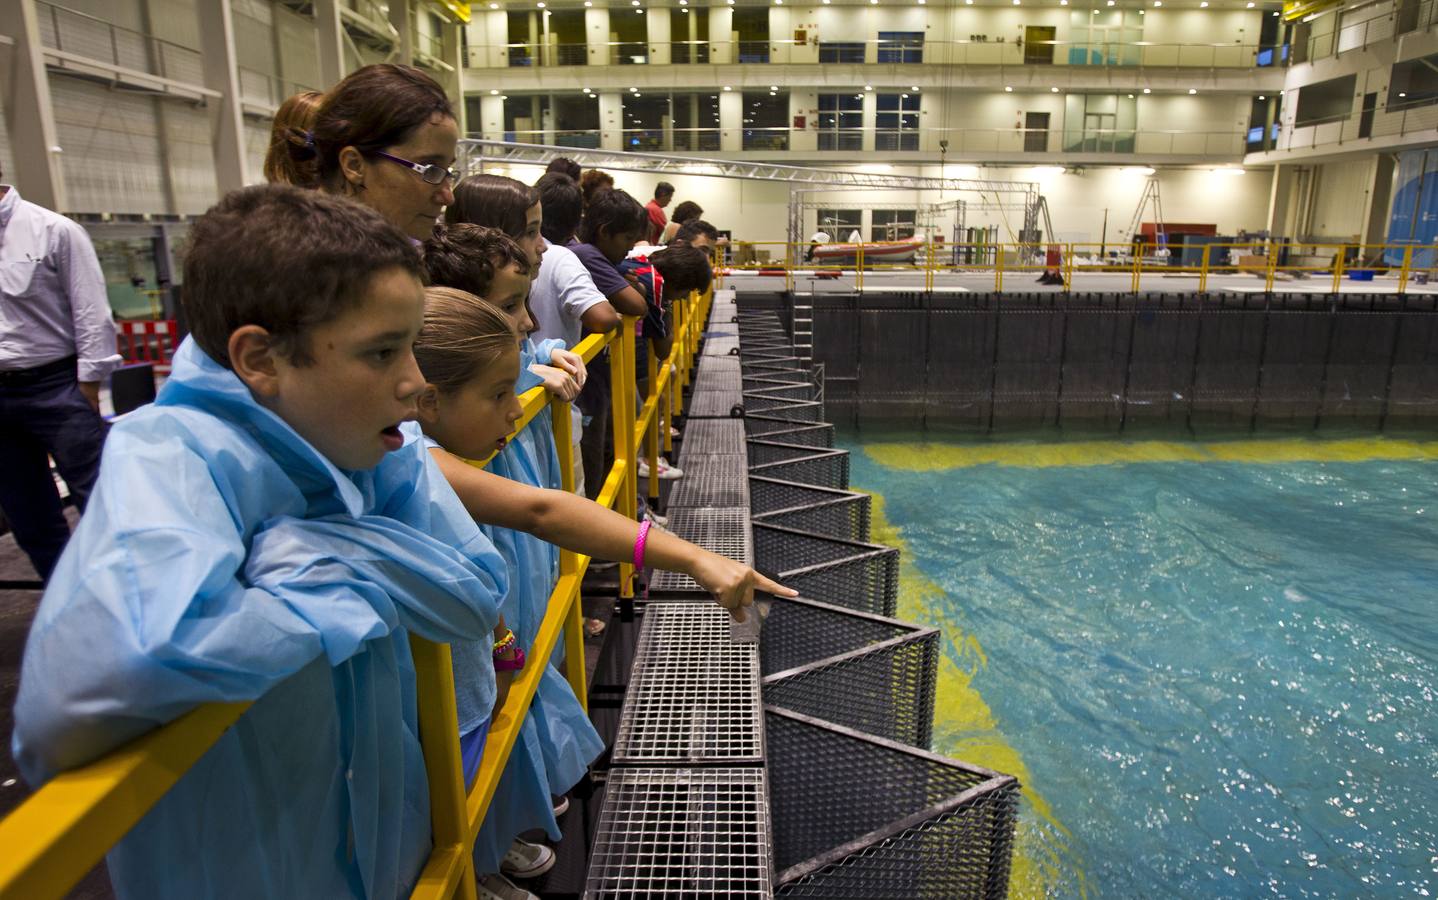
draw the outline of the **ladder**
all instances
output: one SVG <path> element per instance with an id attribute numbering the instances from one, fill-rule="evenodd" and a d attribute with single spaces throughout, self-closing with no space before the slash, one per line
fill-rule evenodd
<path id="1" fill-rule="evenodd" d="M 1156 248 L 1165 248 L 1167 243 L 1164 218 L 1161 203 L 1161 194 L 1157 174 L 1148 178 L 1129 229 L 1130 244 L 1137 243 L 1145 210 L 1152 203 L 1154 214 Z"/>
<path id="2" fill-rule="evenodd" d="M 803 295 L 795 291 L 793 295 L 792 338 L 796 357 L 806 364 L 813 363 L 813 306 L 812 293 Z"/>

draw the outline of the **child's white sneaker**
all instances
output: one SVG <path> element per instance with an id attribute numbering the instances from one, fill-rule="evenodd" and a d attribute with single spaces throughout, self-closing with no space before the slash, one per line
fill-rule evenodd
<path id="1" fill-rule="evenodd" d="M 569 810 L 570 803 L 569 798 L 567 796 L 560 796 L 553 804 L 553 814 L 556 819 L 560 817 Z"/>
<path id="2" fill-rule="evenodd" d="M 517 886 L 501 875 L 489 875 L 480 879 L 477 884 L 477 893 L 480 900 L 541 900 L 538 896 L 524 889 Z"/>
<path id="3" fill-rule="evenodd" d="M 516 839 L 504 856 L 500 865 L 502 874 L 511 878 L 527 879 L 542 875 L 553 867 L 557 858 L 555 852 L 548 846 Z"/>

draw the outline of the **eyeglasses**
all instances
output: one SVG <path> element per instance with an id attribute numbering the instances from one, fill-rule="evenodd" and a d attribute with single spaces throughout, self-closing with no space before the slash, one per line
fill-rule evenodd
<path id="1" fill-rule="evenodd" d="M 404 166 L 417 173 L 424 182 L 433 185 L 441 185 L 447 180 L 452 185 L 460 180 L 460 174 L 453 170 L 437 164 L 421 164 L 380 151 L 374 151 L 374 155 Z"/>

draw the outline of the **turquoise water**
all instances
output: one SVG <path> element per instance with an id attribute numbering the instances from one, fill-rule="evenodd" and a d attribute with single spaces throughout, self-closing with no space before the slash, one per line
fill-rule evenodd
<path id="1" fill-rule="evenodd" d="M 1005 743 L 1028 769 L 1020 851 L 1045 877 L 1015 880 L 1015 893 L 1100 897 L 1301 897 L 1432 896 L 1438 887 L 1438 462 L 1171 462 L 1038 468 L 985 464 L 943 468 L 937 455 L 911 445 L 903 460 L 929 457 L 927 471 L 884 465 L 894 446 L 850 441 L 853 487 L 878 493 L 917 573 L 943 590 L 920 615 L 946 627 L 946 652 L 991 712 L 993 734 L 979 735 L 955 694 L 940 691 L 934 750 L 962 756 L 963 747 Z M 1053 821 L 1037 822 L 1034 797 L 1047 803 Z"/>

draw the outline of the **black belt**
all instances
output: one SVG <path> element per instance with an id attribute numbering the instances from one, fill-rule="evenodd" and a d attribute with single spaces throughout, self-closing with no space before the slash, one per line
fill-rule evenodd
<path id="1" fill-rule="evenodd" d="M 77 357 L 73 355 L 31 368 L 16 370 L 0 370 L 0 386 L 16 386 L 32 384 L 53 376 L 68 373 L 74 376 L 77 372 Z"/>

